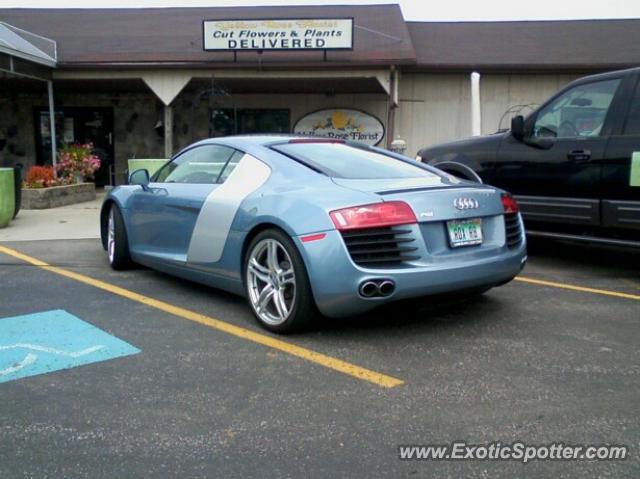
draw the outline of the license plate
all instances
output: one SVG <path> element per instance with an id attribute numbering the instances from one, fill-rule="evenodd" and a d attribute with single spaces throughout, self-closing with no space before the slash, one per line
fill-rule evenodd
<path id="1" fill-rule="evenodd" d="M 481 218 L 476 218 L 472 219 L 447 221 L 447 226 L 449 237 L 451 247 L 456 248 L 457 247 L 481 244 L 483 240 L 482 231 L 482 222 Z"/>

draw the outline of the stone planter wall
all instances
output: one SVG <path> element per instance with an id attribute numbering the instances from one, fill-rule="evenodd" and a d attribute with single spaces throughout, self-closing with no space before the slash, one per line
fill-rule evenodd
<path id="1" fill-rule="evenodd" d="M 22 209 L 44 209 L 53 208 L 78 203 L 95 200 L 96 196 L 95 187 L 95 183 L 82 183 L 70 185 L 59 186 L 37 189 L 22 189 Z"/>

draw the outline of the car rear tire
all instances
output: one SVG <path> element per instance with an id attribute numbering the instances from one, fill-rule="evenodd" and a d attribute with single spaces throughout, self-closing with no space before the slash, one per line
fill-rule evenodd
<path id="1" fill-rule="evenodd" d="M 129 251 L 127 235 L 121 212 L 117 205 L 112 204 L 109 211 L 107 222 L 107 252 L 110 265 L 114 270 L 121 270 L 128 269 L 132 263 Z"/>
<path id="2" fill-rule="evenodd" d="M 250 242 L 243 264 L 243 274 L 247 299 L 259 324 L 267 330 L 278 333 L 289 333 L 307 328 L 311 325 L 318 313 L 311 289 L 305 265 L 299 252 L 290 237 L 280 230 L 273 228 L 261 232 Z"/>

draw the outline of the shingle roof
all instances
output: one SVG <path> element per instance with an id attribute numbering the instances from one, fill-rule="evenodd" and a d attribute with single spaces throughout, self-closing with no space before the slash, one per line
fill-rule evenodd
<path id="1" fill-rule="evenodd" d="M 315 65 L 328 67 L 348 64 L 352 66 L 415 63 L 415 55 L 407 28 L 398 5 L 348 6 L 225 7 L 207 8 L 92 9 L 0 9 L 0 19 L 19 27 L 50 37 L 58 42 L 58 59 L 60 67 L 115 64 L 154 63 L 159 62 L 210 66 L 221 64 L 228 66 L 233 60 L 233 52 L 203 52 L 202 21 L 206 19 L 324 18 L 353 17 L 355 27 L 353 51 L 329 51 L 325 63 L 322 51 L 266 52 L 260 56 L 254 52 L 238 52 L 238 66 L 246 65 L 255 66 L 258 61 L 265 65 Z"/>
<path id="2" fill-rule="evenodd" d="M 255 67 L 259 64 L 265 67 L 299 68 L 308 66 L 322 68 L 403 65 L 411 69 L 442 71 L 468 71 L 472 69 L 503 71 L 593 71 L 623 68 L 640 65 L 640 20 L 519 21 L 515 22 L 405 22 L 398 5 L 325 5 L 311 6 L 114 9 L 0 9 L 0 20 L 58 41 L 58 67 L 99 67 L 156 64 L 196 67 Z M 350 51 L 329 51 L 325 62 L 321 51 L 270 51 L 260 55 L 255 52 L 238 52 L 236 65 L 232 52 L 204 52 L 202 46 L 202 20 L 208 19 L 328 18 L 354 17 L 354 49 Z"/>
<path id="3" fill-rule="evenodd" d="M 578 20 L 574 21 L 466 22 L 407 22 L 417 56 L 417 66 L 427 69 L 462 69 L 479 68 L 501 70 L 561 70 L 586 71 L 625 68 L 640 65 L 640 20 Z"/>

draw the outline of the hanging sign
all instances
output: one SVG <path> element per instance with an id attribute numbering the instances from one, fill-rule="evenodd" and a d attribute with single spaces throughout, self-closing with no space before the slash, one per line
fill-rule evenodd
<path id="1" fill-rule="evenodd" d="M 314 136 L 354 141 L 376 146 L 381 142 L 385 133 L 384 126 L 379 119 L 365 112 L 352 109 L 323 109 L 308 114 L 298 120 L 294 127 L 294 133 L 306 136 Z"/>
<path id="2" fill-rule="evenodd" d="M 203 25 L 203 43 L 205 51 L 227 50 L 231 51 L 246 50 L 328 50 L 353 49 L 353 18 L 336 18 L 334 19 L 276 19 L 254 20 L 204 20 Z"/>

